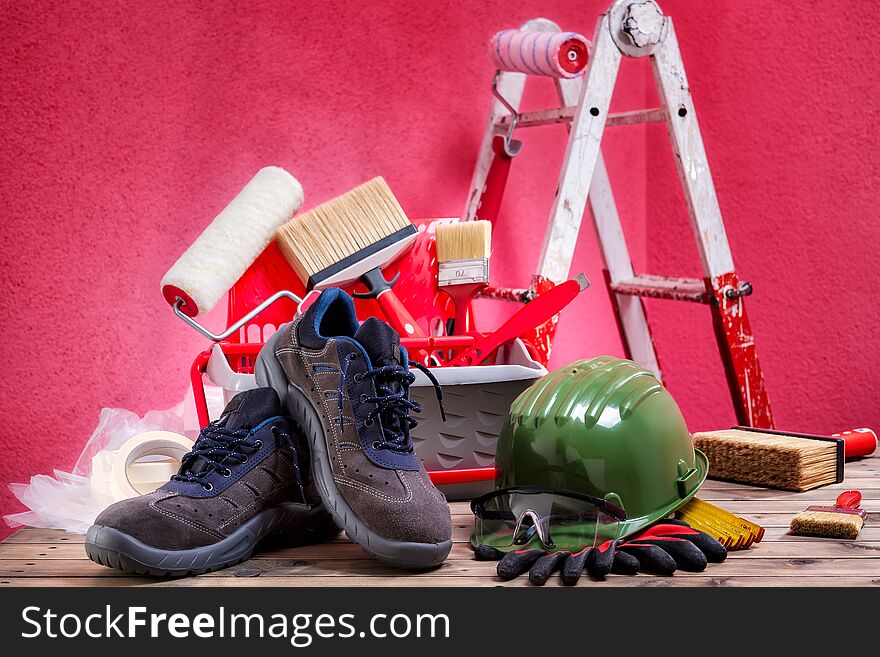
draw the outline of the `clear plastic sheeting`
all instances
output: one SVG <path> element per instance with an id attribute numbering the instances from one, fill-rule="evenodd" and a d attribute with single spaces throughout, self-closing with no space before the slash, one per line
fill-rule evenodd
<path id="1" fill-rule="evenodd" d="M 55 469 L 52 476 L 40 474 L 32 476 L 29 483 L 9 483 L 9 490 L 30 510 L 4 516 L 6 523 L 15 528 L 26 526 L 67 530 L 76 533 L 85 533 L 98 515 L 108 504 L 107 498 L 93 494 L 90 480 L 93 457 L 101 451 L 119 449 L 129 438 L 148 431 L 169 431 L 195 437 L 199 430 L 191 389 L 182 401 L 170 409 L 149 411 L 142 417 L 125 409 L 105 408 L 101 411 L 97 426 L 87 441 L 71 472 Z M 214 386 L 205 386 L 210 415 L 215 418 L 223 409 L 223 390 Z"/>

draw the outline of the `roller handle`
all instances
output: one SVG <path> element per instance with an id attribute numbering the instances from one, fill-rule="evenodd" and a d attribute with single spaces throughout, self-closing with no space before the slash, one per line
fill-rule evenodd
<path id="1" fill-rule="evenodd" d="M 476 343 L 469 349 L 458 356 L 447 364 L 452 366 L 479 365 L 504 344 L 536 328 L 556 315 L 575 299 L 580 292 L 588 286 L 589 282 L 582 273 L 575 278 L 560 284 L 537 296 L 512 316 L 495 331 Z"/>
<path id="2" fill-rule="evenodd" d="M 878 445 L 878 438 L 873 430 L 866 428 L 860 428 L 832 434 L 832 437 L 844 439 L 844 451 L 846 459 L 859 457 L 868 456 L 876 450 Z"/>
<path id="3" fill-rule="evenodd" d="M 849 509 L 858 509 L 863 495 L 859 491 L 853 490 L 849 491 L 845 491 L 838 496 L 835 503 L 835 507 Z"/>

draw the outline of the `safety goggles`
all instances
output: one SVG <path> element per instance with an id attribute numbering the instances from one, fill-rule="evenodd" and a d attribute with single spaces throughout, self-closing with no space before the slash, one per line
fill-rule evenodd
<path id="1" fill-rule="evenodd" d="M 554 550 L 578 551 L 586 547 L 592 547 L 620 537 L 626 516 L 624 509 L 606 500 L 569 490 L 531 486 L 520 486 L 497 490 L 474 499 L 470 505 L 475 517 L 474 540 L 476 545 L 488 545 L 503 551 L 533 547 Z"/>

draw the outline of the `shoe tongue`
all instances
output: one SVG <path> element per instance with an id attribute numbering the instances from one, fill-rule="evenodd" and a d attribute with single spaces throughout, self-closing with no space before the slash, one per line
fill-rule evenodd
<path id="1" fill-rule="evenodd" d="M 277 392 L 272 388 L 259 388 L 240 392 L 229 402 L 218 420 L 217 424 L 228 429 L 241 429 L 250 430 L 269 418 L 281 415 L 281 405 Z M 209 467 L 209 461 L 203 457 L 198 457 L 190 465 L 188 469 L 193 474 L 198 474 Z"/>
<path id="2" fill-rule="evenodd" d="M 401 364 L 401 347 L 398 333 L 385 322 L 374 317 L 370 317 L 361 325 L 354 335 L 354 339 L 359 342 L 369 356 L 372 364 L 378 366 L 393 364 Z"/>
<path id="3" fill-rule="evenodd" d="M 257 426 L 269 418 L 281 415 L 281 405 L 277 392 L 272 388 L 259 388 L 238 393 L 227 405 L 218 421 L 219 425 L 229 429 L 251 429 Z"/>

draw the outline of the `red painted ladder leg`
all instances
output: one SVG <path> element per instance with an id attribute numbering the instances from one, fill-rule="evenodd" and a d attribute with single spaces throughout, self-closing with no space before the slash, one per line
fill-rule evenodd
<path id="1" fill-rule="evenodd" d="M 746 426 L 762 428 L 775 428 L 764 381 L 755 347 L 755 343 L 742 294 L 751 288 L 741 285 L 735 272 L 731 272 L 708 280 L 706 284 L 713 296 L 712 311 L 714 328 L 738 422 Z"/>

